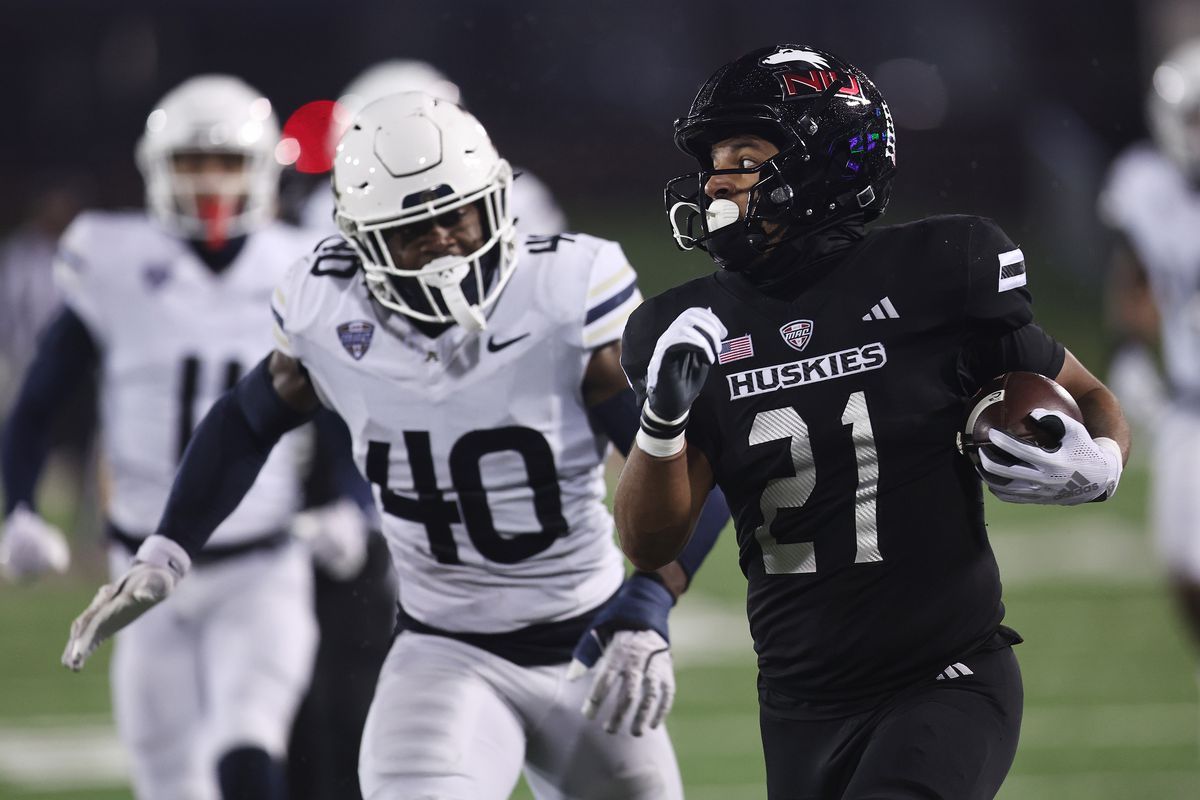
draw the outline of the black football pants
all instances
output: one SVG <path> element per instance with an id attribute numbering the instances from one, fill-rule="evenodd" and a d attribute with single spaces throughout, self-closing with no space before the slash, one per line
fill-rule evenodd
<path id="1" fill-rule="evenodd" d="M 961 660 L 973 674 L 942 675 L 903 690 L 868 711 L 834 719 L 787 719 L 763 707 L 759 715 L 765 756 L 769 800 L 989 800 L 997 793 L 1014 759 L 1022 717 L 1023 693 L 1019 666 L 1010 646 L 976 654 Z"/>

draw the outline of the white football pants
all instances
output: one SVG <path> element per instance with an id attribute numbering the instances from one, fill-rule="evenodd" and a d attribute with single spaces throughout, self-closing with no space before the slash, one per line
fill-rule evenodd
<path id="1" fill-rule="evenodd" d="M 527 781 L 538 800 L 682 800 L 683 794 L 677 763 L 665 725 L 636 738 L 626 732 L 608 734 L 603 731 L 603 716 L 611 706 L 610 698 L 595 721 L 586 719 L 580 710 L 591 683 L 591 675 L 572 682 L 565 680 L 566 664 L 541 667 L 521 667 L 474 646 L 444 637 L 405 632 L 396 640 L 384 664 L 364 732 L 360 758 L 360 782 L 365 800 L 497 800 L 510 797 L 523 767 Z"/>
<path id="2" fill-rule="evenodd" d="M 312 566 L 308 550 L 294 542 L 275 549 L 256 551 L 192 569 L 168 599 L 117 635 L 111 673 L 114 710 L 119 736 L 130 757 L 134 795 L 141 800 L 213 800 L 218 797 L 216 761 L 231 748 L 246 746 L 261 748 L 277 758 L 284 755 L 292 721 L 310 679 L 318 638 L 313 608 Z M 109 551 L 114 576 L 124 573 L 131 560 L 123 548 Z"/>

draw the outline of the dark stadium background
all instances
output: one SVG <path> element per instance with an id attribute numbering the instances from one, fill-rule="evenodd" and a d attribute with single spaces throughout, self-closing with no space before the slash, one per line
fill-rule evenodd
<path id="1" fill-rule="evenodd" d="M 282 118 L 309 100 L 332 99 L 364 67 L 389 57 L 428 59 L 461 86 L 466 104 L 488 127 L 502 154 L 543 178 L 564 205 L 574 227 L 622 241 L 648 294 L 711 267 L 702 257 L 675 253 L 661 208 L 662 183 L 692 167 L 671 145 L 671 122 L 685 111 L 698 84 L 718 65 L 755 46 L 779 42 L 810 44 L 834 51 L 875 77 L 897 119 L 899 171 L 888 222 L 953 211 L 994 217 L 1025 250 L 1041 321 L 1100 373 L 1107 353 L 1101 289 L 1109 240 L 1095 217 L 1095 198 L 1108 163 L 1121 148 L 1144 136 L 1143 99 L 1155 63 L 1172 44 L 1200 32 L 1200 4 L 1192 2 L 933 2 L 605 2 L 458 0 L 451 2 L 196 0 L 147 1 L 7 0 L 0 9 L 0 87 L 7 110 L 0 125 L 0 235 L 21 223 L 38 189 L 63 180 L 79 182 L 101 208 L 139 205 L 142 191 L 131 150 L 154 100 L 187 76 L 210 70 L 237 73 L 270 97 Z M 1144 525 L 1144 437 L 1116 502 L 1079 510 L 988 507 L 1006 581 L 1010 620 L 1028 639 L 1020 649 L 1028 701 L 1022 747 L 1003 798 L 1194 798 L 1200 796 L 1194 658 L 1161 588 Z M 56 665 L 68 622 L 104 574 L 97 544 L 78 536 L 74 574 L 33 587 L 0 587 L 0 798 L 114 798 L 128 795 L 110 781 L 28 782 L 29 764 L 57 751 L 95 752 L 92 734 L 105 731 L 108 707 L 103 660 L 81 676 L 69 676 Z M 680 641 L 680 696 L 671 724 L 691 798 L 756 798 L 761 777 L 750 648 L 687 656 Z M 742 587 L 728 533 L 696 581 L 702 615 L 689 631 L 738 620 Z M 46 489 L 48 514 L 69 525 L 76 503 L 69 483 Z M 315 178 L 286 174 L 288 196 L 298 196 Z"/>

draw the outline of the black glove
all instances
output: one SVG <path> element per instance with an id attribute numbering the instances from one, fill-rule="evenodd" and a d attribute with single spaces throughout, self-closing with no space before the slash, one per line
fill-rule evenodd
<path id="1" fill-rule="evenodd" d="M 676 454 L 683 448 L 683 433 L 691 406 L 703 388 L 710 366 L 716 363 L 721 341 L 727 336 L 727 329 L 708 308 L 693 307 L 684 310 L 658 338 L 646 375 L 647 399 L 641 413 L 641 425 L 637 438 L 638 447 L 651 455 L 664 457 Z"/>

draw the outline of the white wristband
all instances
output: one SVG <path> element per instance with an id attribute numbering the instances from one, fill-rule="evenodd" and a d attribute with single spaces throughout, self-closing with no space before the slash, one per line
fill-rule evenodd
<path id="1" fill-rule="evenodd" d="M 155 534 L 148 537 L 142 542 L 135 556 L 136 560 L 149 564 L 170 569 L 180 578 L 184 577 L 191 567 L 191 558 L 179 543 L 167 537 Z"/>
<path id="2" fill-rule="evenodd" d="M 673 456 L 684 450 L 685 436 L 682 432 L 670 439 L 662 439 L 654 437 L 639 428 L 634 441 L 640 449 L 652 457 L 665 458 Z"/>

